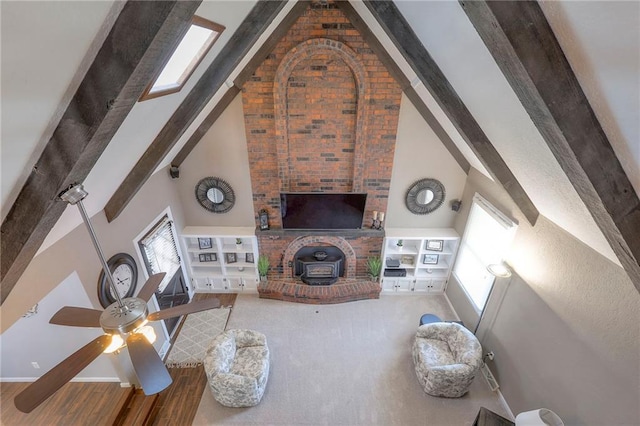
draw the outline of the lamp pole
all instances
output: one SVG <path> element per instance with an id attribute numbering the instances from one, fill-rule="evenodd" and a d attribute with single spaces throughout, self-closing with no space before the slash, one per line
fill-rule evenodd
<path id="1" fill-rule="evenodd" d="M 494 290 L 497 278 L 509 278 L 512 274 L 511 270 L 508 265 L 503 262 L 498 264 L 491 264 L 487 266 L 487 270 L 492 274 L 494 278 L 488 295 L 482 310 L 478 321 L 474 330 L 474 335 L 476 335 L 482 321 L 485 315 L 486 309 Z"/>

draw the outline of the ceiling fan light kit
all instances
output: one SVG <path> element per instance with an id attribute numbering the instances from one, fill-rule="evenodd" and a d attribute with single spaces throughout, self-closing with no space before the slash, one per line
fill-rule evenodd
<path id="1" fill-rule="evenodd" d="M 156 291 L 166 274 L 162 272 L 151 276 L 139 291 L 137 297 L 125 297 L 128 293 L 121 295 L 116 287 L 113 276 L 98 241 L 82 201 L 88 194 L 81 184 L 74 184 L 59 195 L 60 199 L 78 207 L 100 260 L 105 276 L 115 300 L 102 311 L 94 309 L 64 306 L 50 320 L 50 324 L 81 327 L 100 327 L 106 332 L 68 357 L 26 388 L 14 398 L 14 405 L 22 412 L 29 413 L 74 377 L 102 353 L 114 353 L 127 346 L 133 368 L 144 393 L 149 396 L 167 388 L 173 381 L 162 360 L 152 345 L 156 339 L 155 330 L 149 325 L 149 321 L 156 321 L 220 307 L 220 301 L 213 298 L 181 305 L 150 314 L 146 303 Z"/>

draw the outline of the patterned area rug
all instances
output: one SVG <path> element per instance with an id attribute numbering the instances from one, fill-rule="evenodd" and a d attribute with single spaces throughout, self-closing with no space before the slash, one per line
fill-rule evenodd
<path id="1" fill-rule="evenodd" d="M 182 327 L 165 363 L 167 367 L 180 368 L 195 367 L 202 364 L 206 350 L 211 340 L 220 333 L 224 331 L 230 312 L 230 308 L 222 308 L 218 309 L 213 309 L 193 314 L 189 314 Z"/>

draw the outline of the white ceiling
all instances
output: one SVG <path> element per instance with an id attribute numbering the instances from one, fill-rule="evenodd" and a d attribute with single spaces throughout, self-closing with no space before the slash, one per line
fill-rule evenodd
<path id="1" fill-rule="evenodd" d="M 396 1 L 399 8 L 512 170 L 542 214 L 614 261 L 615 257 L 581 201 L 518 101 L 457 2 L 453 1 Z M 100 27 L 113 13 L 114 2 L 108 1 L 78 2 L 74 1 L 38 2 L 1 1 L 2 85 L 1 197 L 3 219 L 46 142 L 46 138 L 73 90 L 70 85 Z M 542 3 L 542 7 L 636 190 L 640 193 L 640 82 L 640 2 L 556 1 Z M 136 104 L 84 183 L 91 194 L 85 204 L 90 215 L 100 211 L 150 143 L 256 2 L 252 1 L 204 1 L 197 14 L 226 26 L 226 30 L 181 92 Z M 424 88 L 418 85 L 417 90 L 474 167 L 483 169 Z M 68 209 L 45 242 L 47 247 L 80 223 L 76 210 Z M 375 31 L 377 27 L 363 5 L 356 0 L 353 4 Z M 188 134 L 182 138 L 163 164 L 167 163 L 186 140 Z M 397 57 L 383 36 L 382 43 Z M 281 16 L 295 3 L 291 2 Z M 413 79 L 409 69 L 406 76 Z"/>

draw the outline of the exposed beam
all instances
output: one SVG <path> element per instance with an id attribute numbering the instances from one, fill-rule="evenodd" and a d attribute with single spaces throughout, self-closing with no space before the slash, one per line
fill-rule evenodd
<path id="1" fill-rule="evenodd" d="M 640 290 L 640 201 L 578 82 L 576 77 L 539 5 L 532 1 L 461 1 L 460 3 L 559 163 L 590 212 L 635 285 Z"/>
<path id="2" fill-rule="evenodd" d="M 228 90 L 208 116 L 203 121 L 198 128 L 190 137 L 171 163 L 172 167 L 179 167 L 226 108 L 240 91 L 240 89 L 248 79 L 262 63 L 267 55 L 272 51 L 275 46 L 286 34 L 291 27 L 308 7 L 311 1 L 299 0 L 270 36 L 238 75 L 234 81 L 234 86 Z"/>
<path id="3" fill-rule="evenodd" d="M 413 87 L 408 79 L 397 64 L 358 13 L 347 0 L 341 0 L 336 3 L 355 28 L 359 31 L 363 38 L 396 81 L 417 110 L 441 141 L 446 148 L 467 175 L 470 170 L 470 164 L 441 125 L 433 115 L 427 106 Z"/>
<path id="4" fill-rule="evenodd" d="M 462 137 L 496 181 L 501 184 L 530 223 L 534 225 L 539 215 L 538 211 L 511 171 L 453 88 L 405 19 L 392 1 L 374 1 L 366 0 L 364 3 L 433 97 L 456 128 Z"/>
<path id="5" fill-rule="evenodd" d="M 202 110 L 229 77 L 269 25 L 277 16 L 286 4 L 286 0 L 273 1 L 265 0 L 260 0 L 252 9 L 236 31 L 214 60 L 194 87 L 174 113 L 124 180 L 104 208 L 108 222 L 114 221 L 119 215 L 159 165 Z"/>
<path id="6" fill-rule="evenodd" d="M 51 229 L 64 211 L 66 203 L 57 201 L 57 195 L 72 183 L 82 182 L 96 162 L 158 68 L 165 61 L 188 28 L 200 1 L 166 1 L 161 2 L 129 1 L 123 8 L 43 151 L 1 227 L 0 305 L 4 302 Z"/>

